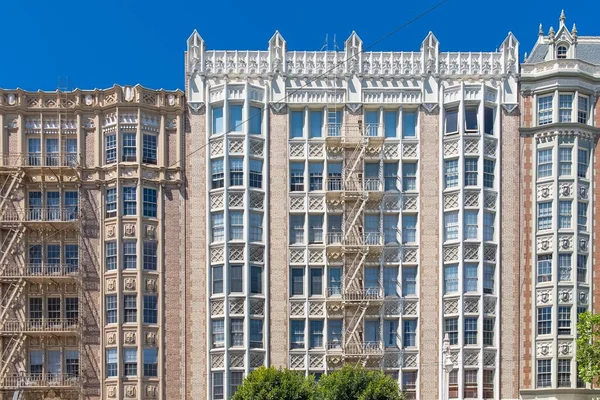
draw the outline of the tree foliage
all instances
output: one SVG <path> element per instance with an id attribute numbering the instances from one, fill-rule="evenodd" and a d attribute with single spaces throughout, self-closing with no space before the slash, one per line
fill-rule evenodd
<path id="1" fill-rule="evenodd" d="M 600 376 L 600 314 L 593 314 L 589 312 L 585 312 L 578 315 L 577 330 L 578 336 L 576 340 L 577 350 L 578 375 L 584 382 L 589 383 L 596 382 Z"/>
<path id="2" fill-rule="evenodd" d="M 238 388 L 231 400 L 315 400 L 315 394 L 317 390 L 317 386 L 313 376 L 307 377 L 300 373 L 284 369 L 280 369 L 260 367 L 249 374 Z"/>
<path id="3" fill-rule="evenodd" d="M 312 376 L 306 377 L 300 373 L 288 370 L 262 367 L 249 374 L 233 396 L 232 400 L 403 400 L 396 381 L 379 371 L 370 371 L 360 368 L 347 366 L 342 369 L 322 376 L 321 380 L 317 383 Z"/>

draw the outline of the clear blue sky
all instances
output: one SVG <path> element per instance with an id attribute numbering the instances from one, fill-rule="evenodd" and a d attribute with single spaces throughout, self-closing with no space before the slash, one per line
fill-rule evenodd
<path id="1" fill-rule="evenodd" d="M 125 85 L 139 83 L 150 88 L 176 89 L 184 86 L 183 54 L 186 40 L 195 28 L 205 40 L 209 49 L 263 50 L 275 30 L 279 30 L 287 41 L 289 50 L 318 50 L 323 46 L 326 33 L 331 39 L 334 33 L 341 44 L 354 29 L 367 46 L 433 5 L 437 0 L 407 1 L 334 1 L 312 0 L 271 2 L 227 0 L 165 1 L 95 0 L 4 0 L 2 5 L 3 29 L 0 45 L 0 87 L 33 90 L 55 90 L 60 78 L 68 75 L 71 87 L 87 89 L 111 87 L 115 83 Z M 565 8 L 568 28 L 576 23 L 580 36 L 600 36 L 600 26 L 597 22 L 600 14 L 600 0 L 590 0 L 562 2 L 552 0 L 523 0 L 516 2 L 469 0 L 448 0 L 442 6 L 378 44 L 372 50 L 403 51 L 418 50 L 428 31 L 432 30 L 440 41 L 442 51 L 491 51 L 498 47 L 510 30 L 521 43 L 521 55 L 531 49 L 537 37 L 538 25 L 542 22 L 545 33 L 552 24 L 556 30 L 561 9 Z"/>

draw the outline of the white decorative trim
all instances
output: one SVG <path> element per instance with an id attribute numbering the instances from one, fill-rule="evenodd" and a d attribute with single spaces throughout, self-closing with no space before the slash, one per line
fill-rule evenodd
<path id="1" fill-rule="evenodd" d="M 512 114 L 518 107 L 518 104 L 516 103 L 514 104 L 502 104 L 502 106 L 504 109 L 508 114 Z"/>
<path id="2" fill-rule="evenodd" d="M 422 105 L 426 112 L 429 114 L 433 113 L 436 109 L 438 107 L 438 103 L 423 103 Z"/>
<path id="3" fill-rule="evenodd" d="M 287 104 L 283 102 L 272 102 L 268 104 L 271 108 L 274 114 L 286 114 L 287 112 Z"/>
<path id="4" fill-rule="evenodd" d="M 346 106 L 350 113 L 354 115 L 358 114 L 361 112 L 362 108 L 362 103 L 347 103 Z"/>
<path id="5" fill-rule="evenodd" d="M 198 113 L 204 108 L 205 104 L 204 102 L 188 102 L 188 106 L 191 113 L 197 114 Z"/>

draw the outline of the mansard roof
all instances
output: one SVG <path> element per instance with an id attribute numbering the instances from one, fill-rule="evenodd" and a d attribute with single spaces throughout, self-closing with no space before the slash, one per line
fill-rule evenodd
<path id="1" fill-rule="evenodd" d="M 576 59 L 578 59 L 592 64 L 596 64 L 600 65 L 600 37 L 579 37 L 578 39 Z M 546 56 L 549 49 L 549 44 L 537 44 L 530 55 L 525 62 L 528 63 L 536 63 L 545 61 Z"/>

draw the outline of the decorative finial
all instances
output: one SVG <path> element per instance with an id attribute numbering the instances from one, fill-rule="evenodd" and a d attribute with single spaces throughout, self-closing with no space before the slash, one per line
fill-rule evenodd
<path id="1" fill-rule="evenodd" d="M 553 39 L 554 37 L 555 32 L 553 27 L 551 26 L 549 30 L 548 37 L 549 35 L 550 39 Z"/>
<path id="2" fill-rule="evenodd" d="M 578 33 L 575 23 L 574 22 L 572 29 L 572 34 L 575 38 L 576 37 Z"/>
<path id="3" fill-rule="evenodd" d="M 526 62 L 528 58 L 528 54 L 526 51 L 524 55 L 524 59 Z"/>
<path id="4" fill-rule="evenodd" d="M 543 36 L 544 32 L 543 34 L 543 28 L 541 22 L 539 25 L 538 35 L 541 36 Z"/>
<path id="5" fill-rule="evenodd" d="M 566 18 L 564 11 L 564 10 L 565 9 L 561 10 L 560 21 L 560 25 L 563 26 L 565 22 Z"/>

